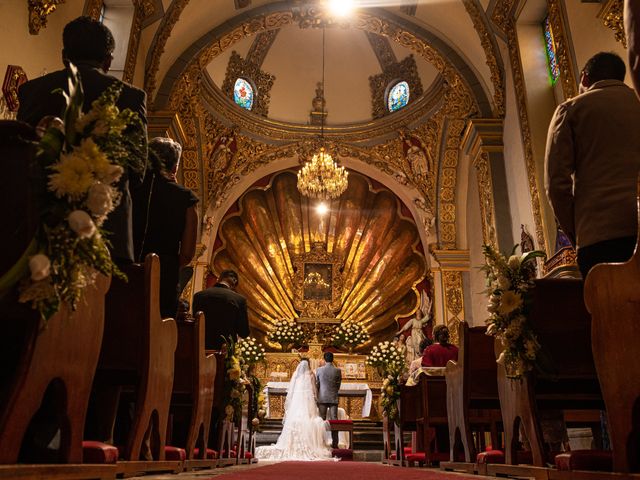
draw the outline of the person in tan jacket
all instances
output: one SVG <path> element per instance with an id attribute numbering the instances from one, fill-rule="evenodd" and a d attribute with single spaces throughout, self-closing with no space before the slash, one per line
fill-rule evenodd
<path id="1" fill-rule="evenodd" d="M 598 263 L 627 261 L 635 249 L 637 230 L 636 183 L 640 165 L 640 136 L 636 133 L 640 120 L 640 103 L 633 90 L 623 83 L 626 72 L 624 61 L 614 53 L 601 52 L 592 57 L 586 64 L 581 75 L 580 94 L 558 106 L 549 125 L 545 162 L 545 185 L 547 194 L 559 224 L 577 249 L 579 267 L 584 279 L 592 267 Z"/>

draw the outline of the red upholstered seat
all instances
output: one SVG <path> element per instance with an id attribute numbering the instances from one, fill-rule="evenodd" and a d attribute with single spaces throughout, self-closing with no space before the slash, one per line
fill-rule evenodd
<path id="1" fill-rule="evenodd" d="M 555 456 L 555 465 L 558 470 L 566 471 L 577 470 L 604 471 L 612 471 L 613 467 L 613 459 L 611 451 L 595 450 L 573 450 L 575 451 L 561 453 Z"/>
<path id="2" fill-rule="evenodd" d="M 186 461 L 186 451 L 182 448 L 170 446 L 165 446 L 164 450 L 165 454 L 165 460 L 170 461 Z"/>
<path id="3" fill-rule="evenodd" d="M 249 459 L 249 460 L 253 458 L 253 457 L 252 453 L 247 451 L 244 456 L 245 459 Z"/>
<path id="4" fill-rule="evenodd" d="M 353 450 L 351 449 L 332 449 L 332 456 L 335 457 L 339 458 L 343 461 L 353 461 Z"/>
<path id="5" fill-rule="evenodd" d="M 206 458 L 209 459 L 217 459 L 218 457 L 218 452 L 214 450 L 207 448 L 206 451 Z M 199 449 L 195 447 L 194 452 L 194 458 L 198 458 L 199 456 Z"/>
<path id="6" fill-rule="evenodd" d="M 82 441 L 83 453 L 83 463 L 90 464 L 115 464 L 118 459 L 118 449 L 114 446 L 96 441 Z"/>
<path id="7" fill-rule="evenodd" d="M 406 455 L 406 460 L 412 462 L 425 462 L 426 460 L 425 453 L 423 452 L 417 452 L 415 453 L 411 453 Z"/>
<path id="8" fill-rule="evenodd" d="M 477 454 L 476 461 L 479 464 L 505 464 L 505 456 L 502 450 L 488 450 Z M 533 459 L 532 452 L 527 450 L 519 450 L 517 453 L 517 457 L 516 464 L 533 464 Z M 551 452 L 548 457 L 548 462 L 555 458 L 558 452 Z"/>
<path id="9" fill-rule="evenodd" d="M 348 419 L 344 419 L 342 420 L 329 420 L 329 423 L 332 425 L 353 425 L 353 420 Z"/>

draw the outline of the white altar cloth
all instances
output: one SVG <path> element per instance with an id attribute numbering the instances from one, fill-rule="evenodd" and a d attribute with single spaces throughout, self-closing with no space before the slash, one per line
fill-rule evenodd
<path id="1" fill-rule="evenodd" d="M 372 392 L 367 383 L 342 383 L 339 392 L 339 396 L 363 396 L 364 398 L 362 413 L 363 418 L 369 417 L 371 411 L 372 401 Z M 286 394 L 288 388 L 289 382 L 275 382 L 271 381 L 264 387 L 264 391 L 266 398 L 266 405 L 267 417 L 270 417 L 269 407 L 271 394 Z"/>

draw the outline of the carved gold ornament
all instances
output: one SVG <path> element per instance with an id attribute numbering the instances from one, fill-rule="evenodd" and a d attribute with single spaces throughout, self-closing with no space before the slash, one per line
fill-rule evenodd
<path id="1" fill-rule="evenodd" d="M 317 318 L 335 318 L 343 322 L 359 322 L 367 328 L 374 342 L 385 338 L 396 329 L 395 319 L 411 314 L 418 300 L 414 288 L 426 275 L 426 262 L 421 249 L 419 232 L 415 222 L 402 214 L 399 199 L 386 188 L 373 188 L 366 177 L 355 173 L 350 176 L 349 186 L 340 199 L 329 202 L 329 212 L 323 217 L 315 212 L 315 203 L 300 195 L 297 189 L 295 172 L 286 171 L 274 175 L 267 186 L 251 188 L 236 203 L 237 212 L 224 218 L 218 230 L 220 246 L 212 255 L 212 269 L 217 272 L 230 268 L 237 269 L 241 279 L 238 289 L 247 299 L 252 334 L 263 336 L 278 319 Z M 313 283 L 314 273 L 320 273 L 323 282 L 332 285 L 330 289 L 305 289 L 305 279 Z"/>
<path id="2" fill-rule="evenodd" d="M 56 10 L 57 6 L 65 2 L 65 0 L 28 0 L 29 18 L 29 31 L 31 35 L 37 35 L 41 29 L 46 27 L 47 23 L 47 17 Z"/>
<path id="3" fill-rule="evenodd" d="M 602 20 L 604 25 L 613 31 L 616 41 L 621 42 L 625 49 L 627 47 L 626 35 L 624 28 L 624 19 L 623 15 L 624 9 L 624 4 L 623 0 L 605 0 L 597 17 Z"/>

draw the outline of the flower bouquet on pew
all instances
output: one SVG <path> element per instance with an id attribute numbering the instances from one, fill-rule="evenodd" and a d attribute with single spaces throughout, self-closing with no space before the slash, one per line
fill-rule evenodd
<path id="1" fill-rule="evenodd" d="M 536 258 L 545 257 L 544 251 L 530 251 L 521 256 L 516 254 L 516 246 L 508 258 L 490 245 L 483 245 L 486 264 L 482 268 L 486 275 L 487 285 L 486 293 L 489 297 L 487 326 L 487 334 L 494 336 L 500 340 L 504 349 L 497 361 L 505 367 L 507 377 L 516 379 L 534 368 L 540 347 L 535 334 L 528 321 L 528 315 L 531 309 L 532 291 L 534 287 L 535 273 L 534 263 Z"/>
<path id="2" fill-rule="evenodd" d="M 406 360 L 404 352 L 396 346 L 393 342 L 385 341 L 373 347 L 367 359 L 367 364 L 377 369 L 380 375 L 384 378 L 381 390 L 381 405 L 384 413 L 390 421 L 396 422 L 399 414 L 397 403 L 400 397 L 400 388 L 404 374 L 407 369 Z"/>
<path id="3" fill-rule="evenodd" d="M 37 186 L 40 219 L 37 232 L 20 259 L 0 280 L 0 296 L 19 284 L 20 302 L 31 304 L 45 322 L 66 303 L 74 310 L 85 288 L 93 283 L 97 273 L 122 275 L 112 261 L 102 227 L 104 221 L 119 203 L 120 195 L 116 185 L 126 168 L 142 172 L 146 161 L 144 129 L 137 114 L 129 110 L 119 111 L 116 103 L 121 91 L 121 84 L 115 82 L 93 103 L 90 111 L 83 115 L 82 110 L 84 97 L 77 69 L 69 65 L 69 93 L 60 90 L 66 101 L 64 119 L 45 117 L 36 129 L 41 136 L 35 159 L 41 172 Z"/>
<path id="4" fill-rule="evenodd" d="M 255 366 L 261 362 L 265 362 L 265 347 L 252 337 L 239 340 L 236 345 L 240 366 L 248 381 L 252 386 L 252 397 L 250 400 L 255 417 L 251 420 L 253 431 L 261 431 L 260 426 L 266 415 L 265 405 L 265 400 L 262 383 L 260 379 L 255 373 Z"/>

